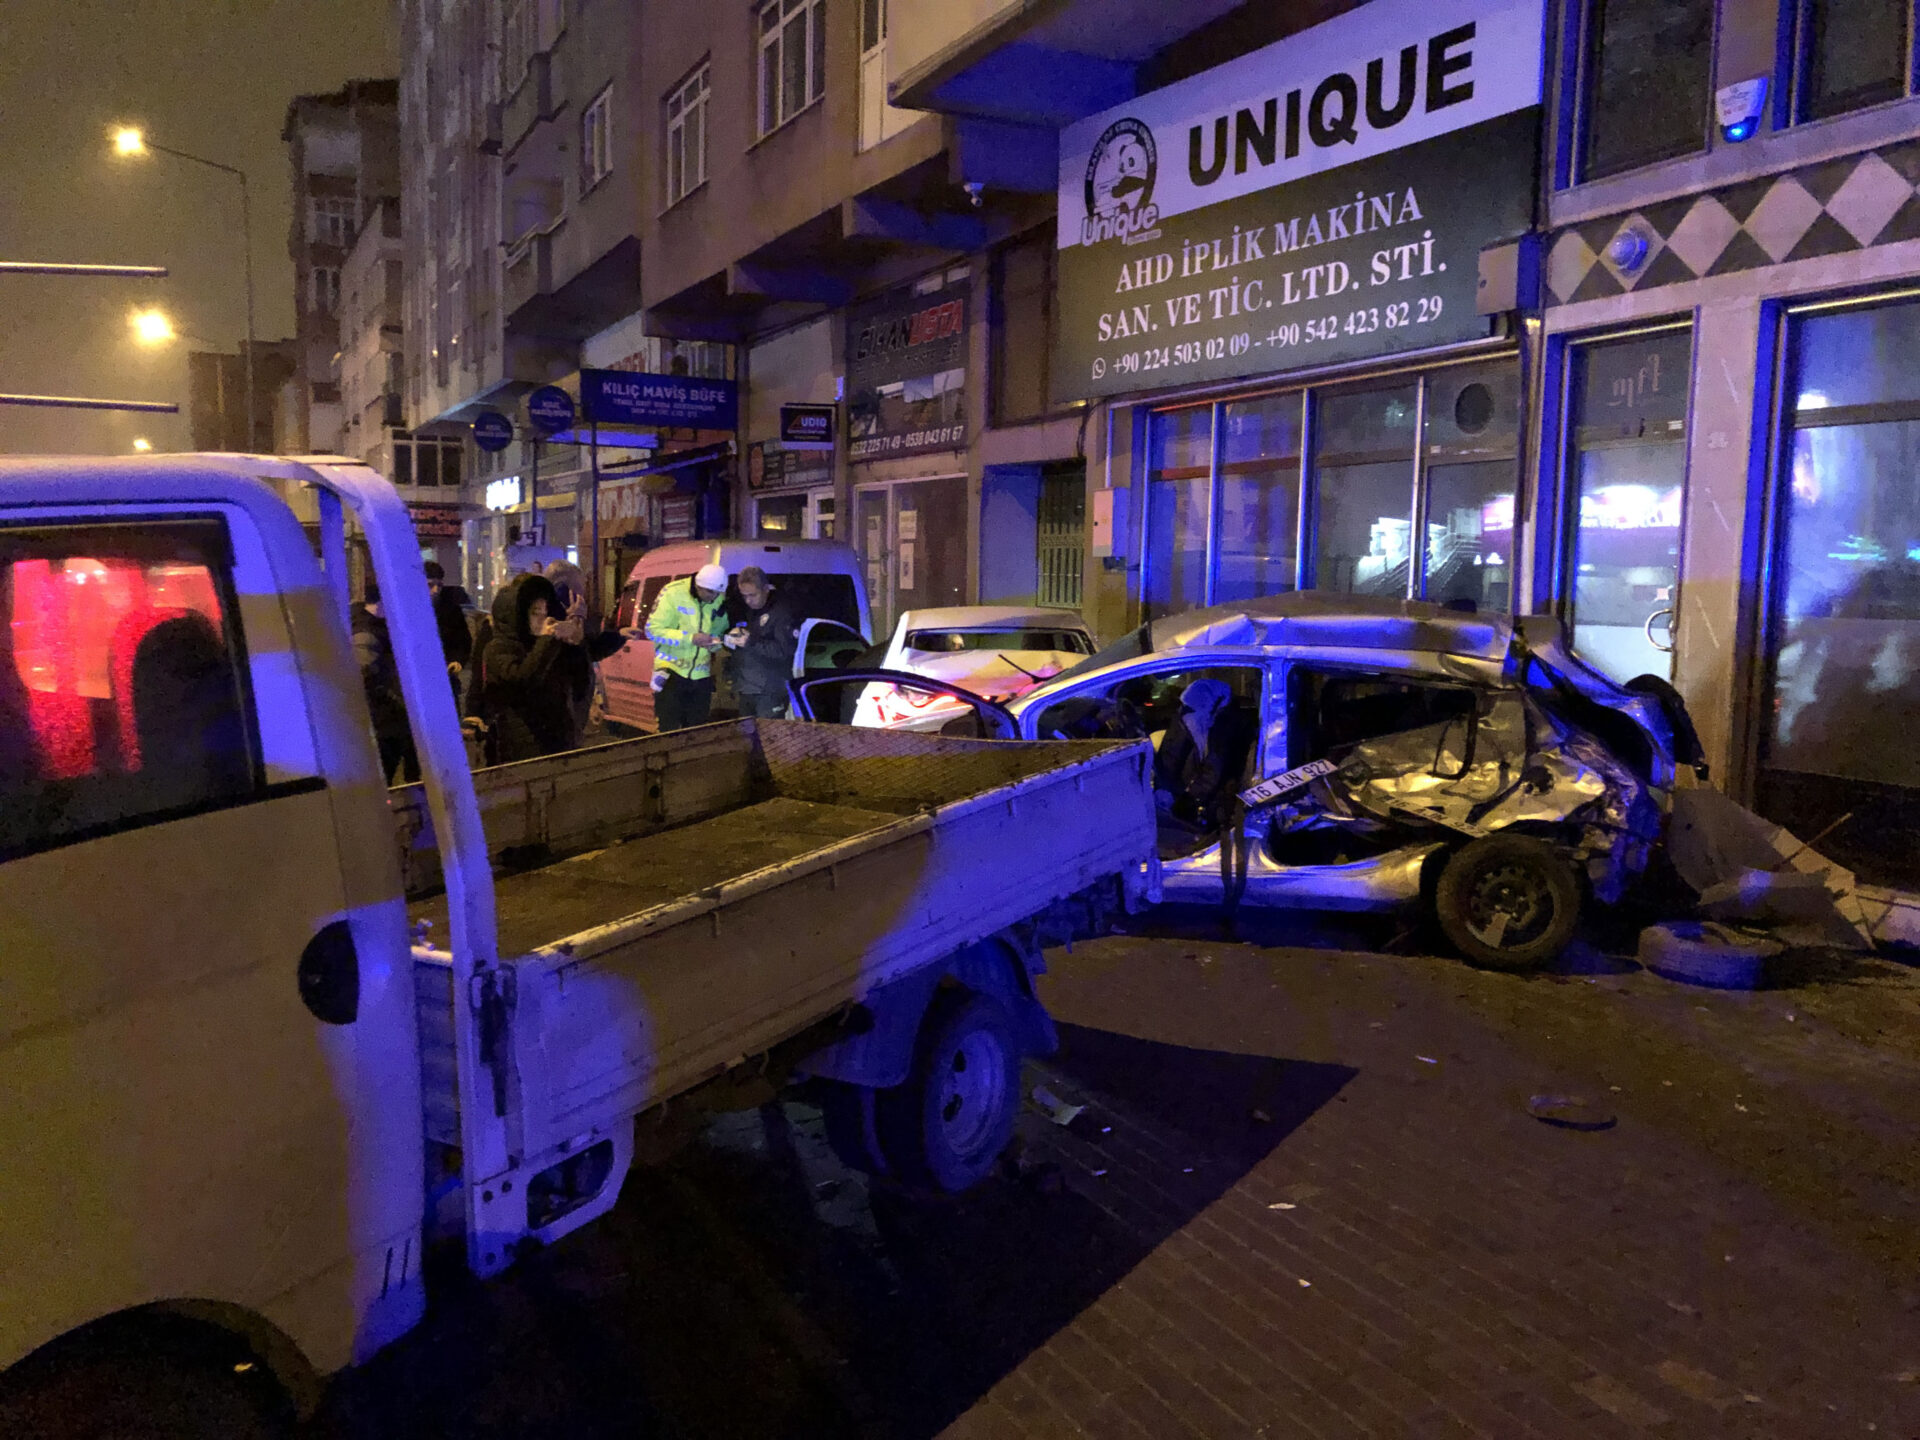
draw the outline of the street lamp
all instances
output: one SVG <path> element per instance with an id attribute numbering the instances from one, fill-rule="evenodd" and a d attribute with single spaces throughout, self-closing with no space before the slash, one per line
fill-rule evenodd
<path id="1" fill-rule="evenodd" d="M 136 340 L 143 345 L 155 346 L 167 343 L 179 337 L 166 313 L 157 309 L 147 308 L 133 311 L 129 317 L 129 324 Z"/>
<path id="2" fill-rule="evenodd" d="M 235 177 L 239 182 L 242 212 L 246 314 L 246 343 L 245 378 L 248 451 L 252 451 L 258 444 L 255 416 L 256 363 L 255 306 L 250 219 L 250 198 L 247 176 L 238 168 L 151 142 L 138 127 L 121 126 L 112 131 L 113 152 L 124 158 L 140 158 L 154 152 L 202 165 Z"/>

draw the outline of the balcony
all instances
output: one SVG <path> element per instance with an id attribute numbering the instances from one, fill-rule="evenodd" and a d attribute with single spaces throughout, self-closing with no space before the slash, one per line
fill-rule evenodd
<path id="1" fill-rule="evenodd" d="M 1238 7 L 1243 0 L 981 0 L 892 0 L 889 43 L 895 50 L 889 89 L 894 106 L 1054 130 L 1139 94 L 1142 67 L 1158 53 Z"/>
<path id="2" fill-rule="evenodd" d="M 531 57 L 527 70 L 520 83 L 504 102 L 501 114 L 500 139 L 506 155 L 511 156 L 538 124 L 554 117 L 565 92 L 552 52 L 540 52 Z"/>

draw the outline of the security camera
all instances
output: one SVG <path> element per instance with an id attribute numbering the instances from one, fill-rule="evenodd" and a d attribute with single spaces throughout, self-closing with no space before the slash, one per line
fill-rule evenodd
<path id="1" fill-rule="evenodd" d="M 1726 86 L 1716 91 L 1716 109 L 1723 139 L 1730 144 L 1750 139 L 1757 131 L 1764 111 L 1769 88 L 1768 77 L 1761 76 Z"/>

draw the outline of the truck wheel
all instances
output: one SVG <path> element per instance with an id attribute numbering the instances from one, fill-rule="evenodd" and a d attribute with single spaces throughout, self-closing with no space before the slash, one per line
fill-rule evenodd
<path id="1" fill-rule="evenodd" d="M 0 1397 L 0 1434 L 38 1437 L 42 1440 L 283 1440 L 295 1430 L 291 1405 L 261 1364 L 219 1345 L 122 1342 L 106 1346 L 89 1346 L 45 1364 L 27 1361 L 35 1373 Z"/>
<path id="2" fill-rule="evenodd" d="M 1496 834 L 1471 841 L 1449 860 L 1439 878 L 1434 898 L 1436 918 L 1447 938 L 1468 961 L 1484 967 L 1517 971 L 1534 967 L 1555 958 L 1571 940 L 1579 918 L 1581 892 L 1577 877 L 1563 857 L 1543 841 L 1525 836 Z"/>
<path id="3" fill-rule="evenodd" d="M 880 1147 L 893 1173 L 909 1183 L 929 1186 L 945 1193 L 962 1193 L 989 1175 L 1010 1140 L 1019 1102 L 1019 1050 L 1005 1009 L 991 997 L 977 993 L 938 998 L 922 1024 L 912 1069 L 905 1083 L 876 1095 L 875 1118 Z"/>

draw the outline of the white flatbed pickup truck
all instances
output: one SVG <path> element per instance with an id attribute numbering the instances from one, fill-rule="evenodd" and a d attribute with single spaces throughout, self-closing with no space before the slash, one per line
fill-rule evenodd
<path id="1" fill-rule="evenodd" d="M 923 1188 L 961 1190 L 991 1170 L 1019 1104 L 1019 1058 L 1052 1047 L 1053 1026 L 1033 993 L 1039 916 L 1133 906 L 1154 876 L 1150 753 L 1140 744 L 976 741 L 774 721 L 712 725 L 469 773 L 411 522 L 391 485 L 348 462 L 186 456 L 147 460 L 0 460 L 0 1111 L 15 1161 L 0 1169 L 0 1433 L 167 1435 L 261 1434 L 311 1405 L 326 1374 L 371 1356 L 424 1314 L 423 1243 L 451 1232 L 482 1276 L 610 1209 L 636 1149 L 692 1112 L 763 1101 L 790 1076 L 814 1081 L 843 1154 Z M 348 631 L 346 518 L 368 545 L 425 780 L 385 790 Z M 317 536 L 291 507 L 318 497 Z"/>

